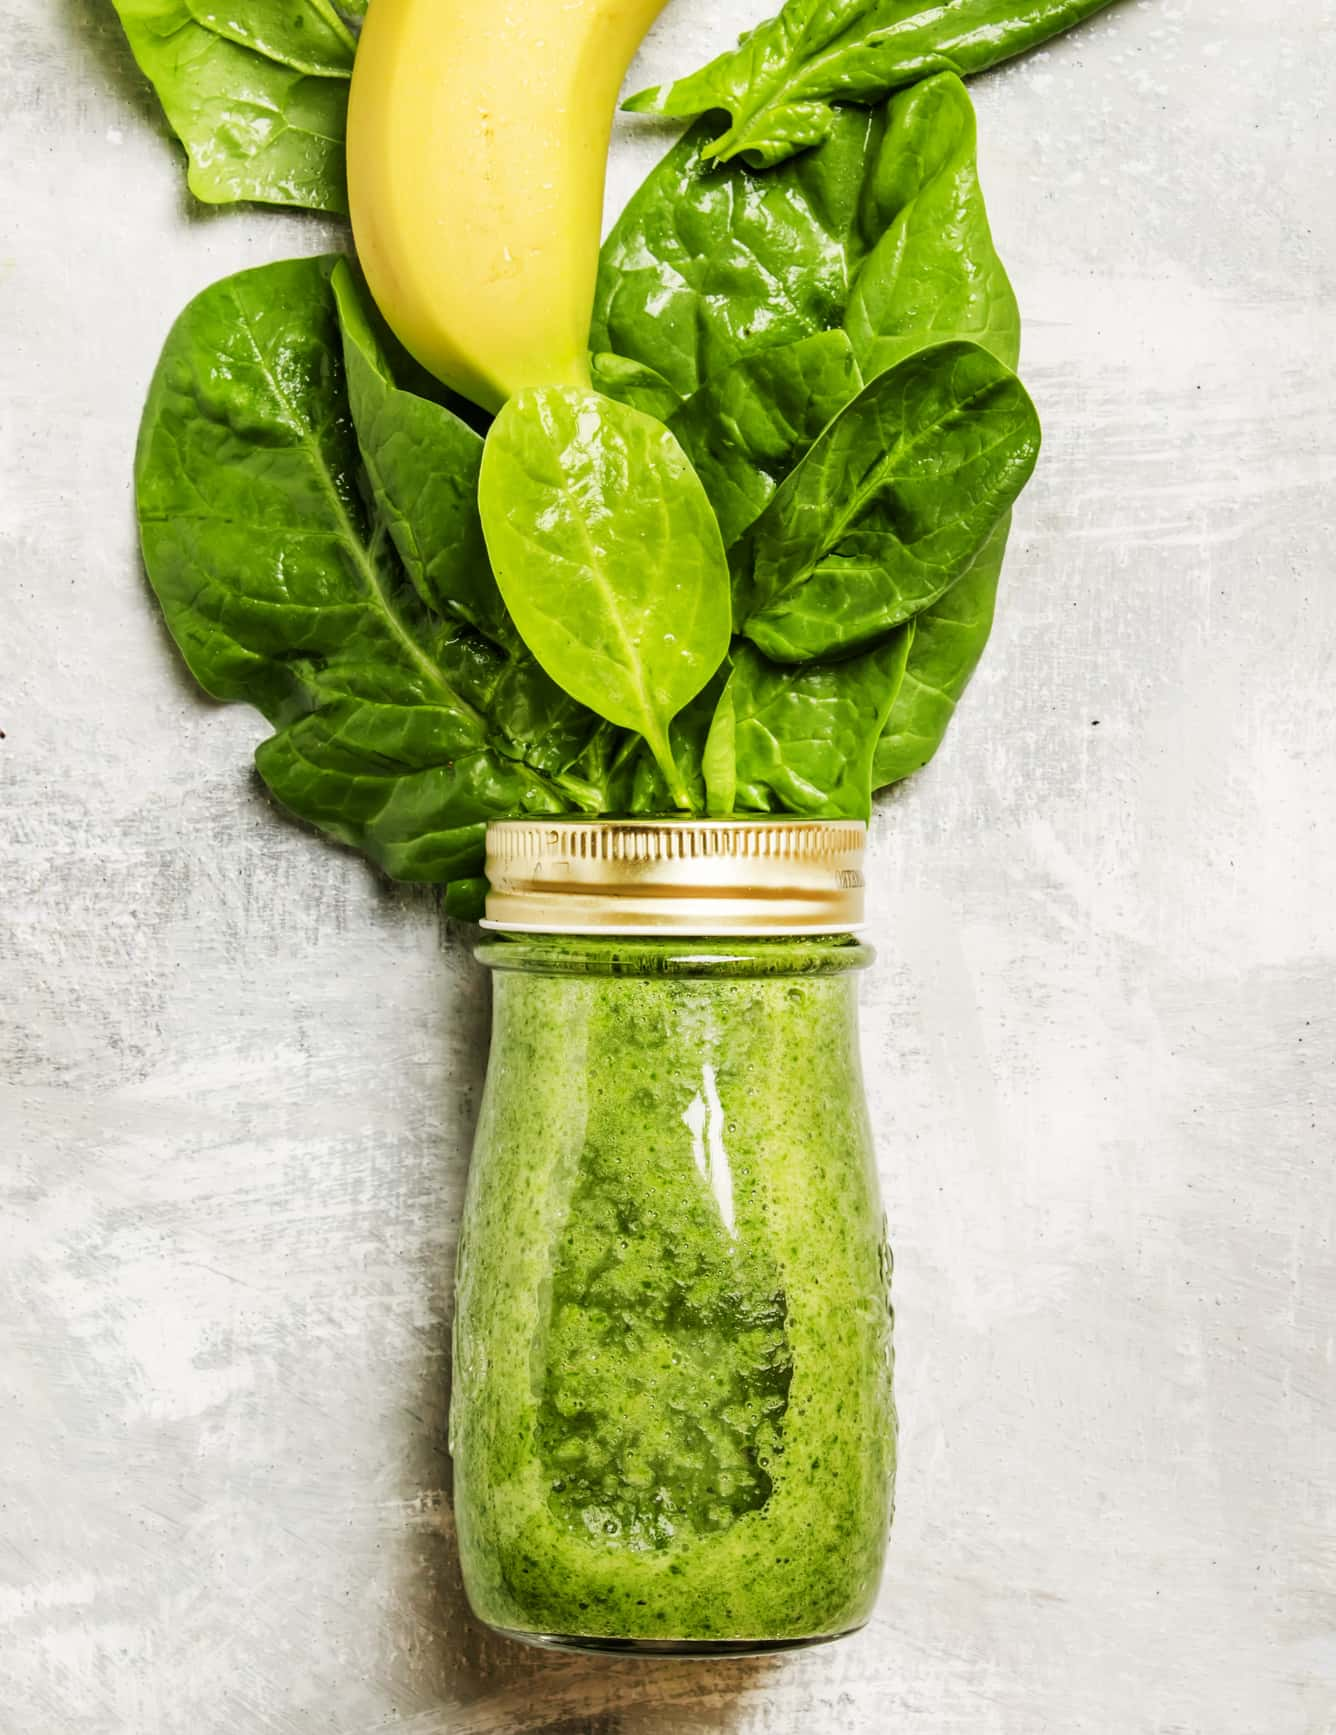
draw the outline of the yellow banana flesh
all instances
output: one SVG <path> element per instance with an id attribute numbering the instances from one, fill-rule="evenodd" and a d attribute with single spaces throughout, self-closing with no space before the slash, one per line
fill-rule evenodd
<path id="1" fill-rule="evenodd" d="M 351 83 L 347 149 L 350 208 L 358 254 L 380 311 L 409 351 L 447 385 L 492 411 L 525 386 L 589 386 L 587 345 L 598 260 L 607 151 L 618 92 L 631 59 L 663 0 L 372 0 L 359 44 Z"/>

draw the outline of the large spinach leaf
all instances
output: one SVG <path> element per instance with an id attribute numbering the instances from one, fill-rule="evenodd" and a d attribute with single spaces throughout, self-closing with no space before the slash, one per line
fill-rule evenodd
<path id="1" fill-rule="evenodd" d="M 753 168 L 770 166 L 829 137 L 838 123 L 836 103 L 876 103 L 894 89 L 944 70 L 967 76 L 1028 50 L 1101 10 L 1111 0 L 788 0 L 782 11 L 704 68 L 668 86 L 644 91 L 625 103 L 633 111 L 686 117 L 725 109 L 732 124 L 708 145 L 708 156 L 724 161 L 740 157 Z"/>
<path id="2" fill-rule="evenodd" d="M 146 404 L 136 463 L 137 498 L 145 563 L 170 629 L 197 680 L 216 697 L 253 703 L 277 729 L 256 753 L 261 777 L 292 812 L 365 852 L 397 878 L 442 880 L 479 873 L 485 822 L 499 813 L 560 811 L 575 804 L 571 792 L 524 760 L 494 718 L 493 698 L 505 661 L 484 638 L 428 607 L 405 572 L 385 518 L 362 485 L 361 462 L 348 407 L 331 259 L 309 259 L 262 267 L 215 284 L 189 305 L 167 340 Z"/>
<path id="3" fill-rule="evenodd" d="M 940 600 L 915 618 L 913 640 L 903 678 L 877 744 L 872 767 L 874 789 L 891 784 L 922 768 L 936 751 L 989 637 L 1010 522 L 1009 514 L 1000 521 L 966 574 Z"/>
<path id="4" fill-rule="evenodd" d="M 683 400 L 738 360 L 833 328 L 847 331 L 865 379 L 926 344 L 967 336 L 1015 366 L 1019 324 L 1014 296 L 994 247 L 978 180 L 973 106 L 959 78 L 943 73 L 903 93 L 878 110 L 841 109 L 824 144 L 770 173 L 754 176 L 735 163 L 712 168 L 705 157 L 714 132 L 708 122 L 693 128 L 655 167 L 615 223 L 604 246 L 594 312 L 594 349 L 616 351 L 626 384 L 610 374 L 604 388 L 663 414 L 664 386 Z"/>
<path id="5" fill-rule="evenodd" d="M 921 351 L 878 377 L 838 416 L 792 471 L 734 553 L 735 608 L 738 627 L 768 655 L 779 661 L 801 661 L 862 646 L 931 605 L 964 573 L 1033 470 L 1039 447 L 1039 420 L 1016 375 L 976 344 L 952 343 Z"/>
<path id="6" fill-rule="evenodd" d="M 154 87 L 169 123 L 187 151 L 189 189 L 207 203 L 251 200 L 339 212 L 347 208 L 343 157 L 348 83 L 355 45 L 353 23 L 365 4 L 335 6 L 331 0 L 237 0 L 228 6 L 200 0 L 114 0 L 135 58 Z"/>
<path id="7" fill-rule="evenodd" d="M 871 378 L 924 346 L 961 337 L 980 344 L 1013 370 L 1019 358 L 1020 322 L 1015 295 L 993 243 L 977 171 L 975 114 L 968 92 L 957 77 L 946 73 L 926 80 L 893 98 L 887 106 L 885 130 L 867 165 L 857 216 L 857 258 L 842 319 L 865 377 Z"/>
<path id="8" fill-rule="evenodd" d="M 337 264 L 331 280 L 340 319 L 350 408 L 376 509 L 423 604 L 446 619 L 462 620 L 478 630 L 502 654 L 490 655 L 479 645 L 475 662 L 486 685 L 485 700 L 499 732 L 515 753 L 546 773 L 566 778 L 583 805 L 597 805 L 603 796 L 574 770 L 602 721 L 562 691 L 527 650 L 507 613 L 489 563 L 477 504 L 483 438 L 445 406 L 398 386 L 386 349 L 391 340 L 381 327 L 369 294 L 346 261 Z"/>
<path id="9" fill-rule="evenodd" d="M 869 164 L 875 159 L 884 125 L 880 116 L 857 109 L 842 112 L 827 143 L 772 175 L 752 176 L 733 164 L 713 171 L 704 157 L 715 131 L 707 121 L 692 128 L 651 171 L 613 226 L 603 248 L 594 311 L 592 345 L 652 370 L 683 399 L 740 357 L 841 325 L 851 275 L 863 248 L 857 218 Z"/>
<path id="10" fill-rule="evenodd" d="M 734 543 L 763 509 L 778 484 L 828 424 L 860 389 L 862 381 L 850 342 L 843 332 L 835 329 L 746 356 L 708 379 L 673 415 L 669 424 L 691 459 L 715 509 L 726 546 Z"/>
<path id="11" fill-rule="evenodd" d="M 727 651 L 730 627 L 727 561 L 715 514 L 681 446 L 661 421 L 593 391 L 564 386 L 524 390 L 505 404 L 488 433 L 480 472 L 479 501 L 488 547 L 502 595 L 525 643 L 564 691 L 617 725 L 644 736 L 678 806 L 690 806 L 690 795 L 673 761 L 668 732 L 671 721 L 713 675 Z"/>
<path id="12" fill-rule="evenodd" d="M 789 811 L 816 817 L 869 817 L 874 752 L 901 686 L 914 627 L 911 622 L 862 655 L 837 663 L 812 662 L 798 667 L 773 664 L 751 645 L 739 645 L 705 745 L 703 765 L 710 813 L 726 814 L 736 811 Z"/>

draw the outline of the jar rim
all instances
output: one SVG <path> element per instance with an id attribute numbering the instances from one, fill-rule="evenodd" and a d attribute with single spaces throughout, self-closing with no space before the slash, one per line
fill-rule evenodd
<path id="1" fill-rule="evenodd" d="M 792 816 L 615 818 L 566 815 L 491 822 L 486 837 L 487 899 L 483 928 L 511 933 L 640 936 L 688 935 L 702 938 L 813 936 L 855 933 L 863 926 L 865 821 Z"/>

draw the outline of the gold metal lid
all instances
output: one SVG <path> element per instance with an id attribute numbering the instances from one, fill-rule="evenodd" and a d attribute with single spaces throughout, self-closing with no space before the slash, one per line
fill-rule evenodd
<path id="1" fill-rule="evenodd" d="M 864 898 L 863 859 L 867 826 L 854 820 L 657 818 L 649 819 L 566 818 L 493 821 L 486 835 L 486 874 L 490 885 L 483 927 L 518 932 L 644 936 L 671 933 L 701 937 L 769 936 L 849 933 L 862 926 Z"/>

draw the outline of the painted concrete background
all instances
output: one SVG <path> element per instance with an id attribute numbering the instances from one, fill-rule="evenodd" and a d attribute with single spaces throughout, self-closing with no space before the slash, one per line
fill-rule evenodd
<path id="1" fill-rule="evenodd" d="M 325 225 L 265 212 L 206 214 L 187 204 L 178 162 L 103 0 L 0 0 L 6 99 L 0 107 L 0 728 L 0 1019 L 0 1730 L 5 1735 L 685 1735 L 726 1730 L 755 1735 L 1321 1735 L 1336 1729 L 1336 1399 L 1332 1160 L 1336 923 L 1336 200 L 1331 113 L 1336 5 L 1132 0 L 1028 62 L 975 83 L 993 226 L 1028 316 L 1024 370 L 1046 420 L 1046 456 L 1019 514 L 997 636 L 944 752 L 876 817 L 872 901 L 880 965 L 865 986 L 866 1057 L 897 1262 L 904 1471 L 892 1561 L 875 1621 L 859 1638 L 785 1662 L 707 1667 L 545 1659 L 483 1636 L 465 1613 L 454 1565 L 444 1435 L 451 1258 L 486 1037 L 484 984 L 431 894 L 391 888 L 269 807 L 247 767 L 259 721 L 201 700 L 179 672 L 134 558 L 129 469 L 140 397 L 169 322 L 193 291 L 240 265 L 324 245 Z M 768 9 L 768 0 L 676 0 L 638 69 L 645 80 L 689 67 Z M 662 135 L 620 140 L 612 195 L 623 198 Z"/>

